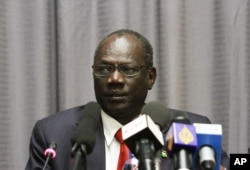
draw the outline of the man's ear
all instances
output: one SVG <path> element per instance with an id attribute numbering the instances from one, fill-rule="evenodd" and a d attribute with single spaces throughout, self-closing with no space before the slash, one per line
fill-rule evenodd
<path id="1" fill-rule="evenodd" d="M 157 73 L 155 67 L 153 67 L 149 69 L 148 72 L 148 89 L 151 90 L 155 82 L 157 75 Z"/>

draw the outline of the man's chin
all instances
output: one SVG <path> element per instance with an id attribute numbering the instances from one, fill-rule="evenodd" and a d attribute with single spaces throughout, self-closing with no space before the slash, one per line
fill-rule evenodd
<path id="1" fill-rule="evenodd" d="M 128 109 L 129 107 L 124 104 L 120 104 L 118 105 L 114 103 L 113 104 L 108 106 L 107 108 L 106 106 L 104 111 L 109 115 L 115 118 L 121 118 L 127 116 L 129 113 L 129 109 Z"/>
<path id="2" fill-rule="evenodd" d="M 107 109 L 106 113 L 115 118 L 120 118 L 124 117 L 129 113 L 125 111 L 125 109 L 120 108 L 115 108 L 117 109 L 111 108 L 113 109 Z"/>
<path id="3" fill-rule="evenodd" d="M 104 103 L 104 107 L 108 110 L 106 111 L 113 112 L 118 112 L 123 111 L 123 112 L 130 107 L 129 105 L 125 100 L 119 101 L 106 100 Z"/>

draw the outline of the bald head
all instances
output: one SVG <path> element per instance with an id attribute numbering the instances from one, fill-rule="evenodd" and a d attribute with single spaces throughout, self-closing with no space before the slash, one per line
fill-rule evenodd
<path id="1" fill-rule="evenodd" d="M 132 30 L 126 29 L 121 29 L 111 33 L 104 38 L 98 45 L 96 49 L 94 57 L 96 57 L 100 51 L 105 41 L 106 42 L 109 38 L 113 37 L 117 37 L 119 42 L 115 44 L 120 45 L 124 45 L 124 41 L 123 41 L 122 37 L 126 35 L 129 35 L 136 38 L 139 42 L 144 51 L 144 55 L 146 64 L 148 67 L 153 67 L 153 49 L 149 41 L 141 34 Z"/>

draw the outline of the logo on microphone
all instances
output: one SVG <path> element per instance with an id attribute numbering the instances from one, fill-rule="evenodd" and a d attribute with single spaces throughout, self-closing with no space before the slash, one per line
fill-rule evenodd
<path id="1" fill-rule="evenodd" d="M 185 126 L 187 125 L 184 125 L 183 129 L 178 133 L 180 141 L 184 142 L 183 143 L 187 145 L 188 144 L 194 141 L 194 137 L 192 132 Z"/>
<path id="2" fill-rule="evenodd" d="M 192 125 L 180 123 L 173 123 L 168 132 L 166 138 L 167 144 L 167 150 L 171 152 L 172 152 L 176 149 L 187 146 L 191 148 L 196 148 L 197 144 L 197 140 L 195 131 L 195 127 Z"/>

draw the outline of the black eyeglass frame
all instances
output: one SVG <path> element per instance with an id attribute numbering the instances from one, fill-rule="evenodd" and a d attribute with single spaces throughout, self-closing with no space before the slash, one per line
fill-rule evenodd
<path id="1" fill-rule="evenodd" d="M 152 68 L 148 66 L 144 64 L 145 65 L 129 64 L 112 65 L 105 64 L 101 64 L 99 65 L 92 65 L 93 73 L 94 76 L 99 77 L 107 77 L 111 75 L 115 70 L 117 70 L 125 77 L 133 78 L 133 77 L 137 76 L 141 73 L 141 69 L 144 67 L 146 67 L 148 69 Z M 109 66 L 110 72 L 106 74 L 98 74 L 96 69 L 98 69 L 96 68 L 101 66 L 108 68 Z M 126 68 L 130 68 L 136 70 L 136 72 L 132 74 L 131 75 L 127 73 L 122 69 L 121 69 L 124 65 L 126 70 Z M 128 66 L 133 66 L 133 68 L 131 67 L 125 67 Z"/>

